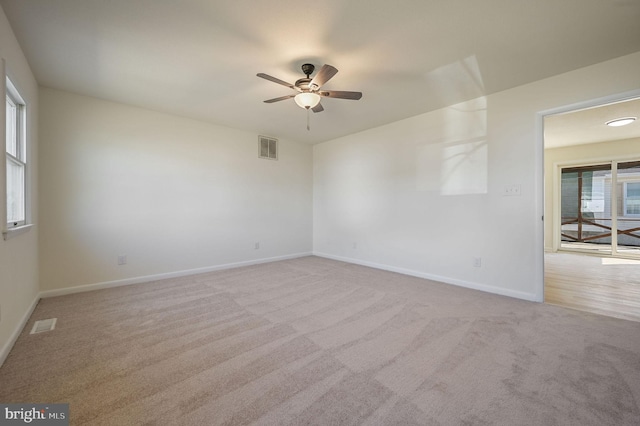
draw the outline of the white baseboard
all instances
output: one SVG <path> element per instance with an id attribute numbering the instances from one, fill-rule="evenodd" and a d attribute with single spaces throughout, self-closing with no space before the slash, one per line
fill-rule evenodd
<path id="1" fill-rule="evenodd" d="M 539 298 L 533 293 L 523 292 L 497 287 L 446 277 L 436 275 L 408 269 L 400 268 L 388 265 L 365 261 L 357 259 L 333 255 L 314 251 L 312 255 L 369 267 L 426 279 L 467 288 L 529 301 L 537 302 Z"/>
<path id="2" fill-rule="evenodd" d="M 34 299 L 29 307 L 19 322 L 16 326 L 13 332 L 5 344 L 0 351 L 0 368 L 6 359 L 17 340 L 30 318 L 37 304 L 40 299 L 40 295 L 37 295 Z"/>
<path id="3" fill-rule="evenodd" d="M 198 274 L 220 270 L 242 267 L 302 257 L 307 256 L 311 256 L 312 252 L 306 252 L 288 255 L 244 261 L 232 263 L 180 271 L 136 277 L 118 280 L 96 283 L 45 291 L 40 292 L 40 297 L 45 298 L 65 295 L 108 288 L 142 283 L 159 280 Z"/>

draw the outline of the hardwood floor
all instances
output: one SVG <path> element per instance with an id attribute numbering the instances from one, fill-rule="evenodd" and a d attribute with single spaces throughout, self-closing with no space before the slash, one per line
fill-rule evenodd
<path id="1" fill-rule="evenodd" d="M 605 258 L 596 256 L 566 253 L 545 253 L 545 302 L 553 304 L 614 317 L 640 321 L 640 261 L 636 260 Z"/>

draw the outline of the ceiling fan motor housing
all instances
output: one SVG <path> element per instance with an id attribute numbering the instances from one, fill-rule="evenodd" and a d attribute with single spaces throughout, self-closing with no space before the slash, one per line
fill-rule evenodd
<path id="1" fill-rule="evenodd" d="M 309 78 L 301 78 L 295 82 L 295 86 L 299 88 L 304 91 L 310 90 L 309 89 L 309 84 L 311 81 L 311 79 Z"/>
<path id="2" fill-rule="evenodd" d="M 303 91 L 309 91 L 310 89 L 309 83 L 313 80 L 309 76 L 315 71 L 315 65 L 307 63 L 301 66 L 303 72 L 307 77 L 299 79 L 295 82 L 295 86 Z"/>

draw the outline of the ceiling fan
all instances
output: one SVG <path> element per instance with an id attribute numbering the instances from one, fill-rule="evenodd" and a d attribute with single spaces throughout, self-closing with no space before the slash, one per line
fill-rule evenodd
<path id="1" fill-rule="evenodd" d="M 266 103 L 272 103 L 292 98 L 294 98 L 295 103 L 308 111 L 310 110 L 316 113 L 323 111 L 324 109 L 320 102 L 322 97 L 342 99 L 359 100 L 362 96 L 362 92 L 346 91 L 323 91 L 319 89 L 334 76 L 338 71 L 335 67 L 325 64 L 313 78 L 309 78 L 316 68 L 313 64 L 306 63 L 302 65 L 302 72 L 307 76 L 299 79 L 293 84 L 284 81 L 269 75 L 262 73 L 258 73 L 257 76 L 276 83 L 290 88 L 298 92 L 291 94 L 263 101 Z M 307 128 L 309 131 L 309 126 L 307 122 Z"/>

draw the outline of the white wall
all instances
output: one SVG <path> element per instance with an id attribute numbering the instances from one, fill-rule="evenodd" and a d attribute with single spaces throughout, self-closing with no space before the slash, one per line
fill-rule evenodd
<path id="1" fill-rule="evenodd" d="M 549 220 L 545 221 L 545 251 L 553 251 L 553 208 L 554 186 L 558 184 L 554 179 L 554 169 L 557 169 L 557 164 L 566 164 L 578 162 L 587 163 L 591 161 L 627 159 L 632 158 L 640 158 L 640 138 L 629 139 L 599 143 L 593 143 L 550 149 L 545 149 L 545 215 Z"/>
<path id="2" fill-rule="evenodd" d="M 42 87 L 40 94 L 41 110 L 40 130 L 41 134 L 41 290 L 49 290 L 210 268 L 222 265 L 310 253 L 312 248 L 312 150 L 310 146 L 280 139 L 278 161 L 258 159 L 258 134 L 256 134 Z M 127 255 L 128 264 L 121 266 L 117 265 L 118 255 Z"/>
<path id="3" fill-rule="evenodd" d="M 37 209 L 38 191 L 37 182 L 38 138 L 38 86 L 2 9 L 0 7 L 0 57 L 5 59 L 7 73 L 27 104 L 27 136 L 29 148 L 27 155 L 28 178 L 31 183 L 31 190 L 28 195 L 32 221 L 36 225 L 27 232 L 6 240 L 0 239 L 0 365 L 21 329 L 23 321 L 36 300 L 38 292 L 38 224 Z M 6 175 L 0 172 L 0 186 L 6 187 Z M 4 136 L 4 124 L 0 129 L 0 134 Z M 1 114 L 4 116 L 4 106 Z"/>
<path id="4" fill-rule="evenodd" d="M 533 300 L 542 300 L 543 206 L 543 163 L 541 126 L 541 112 L 637 89 L 640 85 L 640 52 L 634 54 L 464 103 L 314 146 L 314 253 L 321 255 L 437 279 L 447 282 Z M 521 196 L 502 196 L 504 186 L 520 184 Z M 481 268 L 473 267 L 475 258 L 481 258 Z"/>

